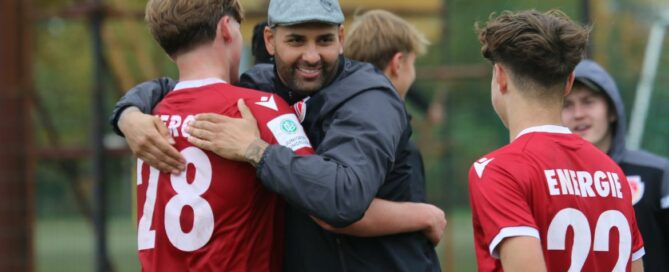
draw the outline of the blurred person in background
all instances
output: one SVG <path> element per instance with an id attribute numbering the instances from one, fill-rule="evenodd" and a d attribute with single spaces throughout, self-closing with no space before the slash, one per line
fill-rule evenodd
<path id="1" fill-rule="evenodd" d="M 433 247 L 441 238 L 446 223 L 442 210 L 428 204 L 411 202 L 410 166 L 402 153 L 410 135 L 403 105 L 390 81 L 370 65 L 343 58 L 343 15 L 337 1 L 302 1 L 272 0 L 268 11 L 269 25 L 263 32 L 269 54 L 274 56 L 274 65 L 258 65 L 240 77 L 240 85 L 274 93 L 295 105 L 318 156 L 300 156 L 278 145 L 271 145 L 257 138 L 258 133 L 253 118 L 232 119 L 212 114 L 199 116 L 189 127 L 190 141 L 196 145 L 231 159 L 246 161 L 257 167 L 257 173 L 263 185 L 285 197 L 290 204 L 286 211 L 286 241 L 284 265 L 285 271 L 439 271 Z M 156 119 L 139 111 L 148 112 L 172 87 L 173 82 L 166 78 L 151 82 L 145 82 L 129 92 L 117 105 L 111 121 L 116 130 L 125 134 L 133 152 L 152 160 L 148 163 L 166 171 L 178 171 L 183 169 L 180 156 L 168 143 L 170 137 L 160 133 L 162 124 L 153 125 Z M 363 231 L 354 235 L 336 234 L 325 230 L 312 220 L 311 215 L 334 227 L 353 227 Z"/>
<path id="2" fill-rule="evenodd" d="M 351 59 L 371 63 L 385 75 L 392 83 L 402 100 L 406 98 L 415 79 L 415 61 L 416 57 L 424 54 L 429 43 L 422 33 L 409 23 L 393 13 L 383 10 L 372 10 L 355 17 L 346 37 L 344 47 L 344 55 Z M 410 176 L 411 181 L 412 201 L 421 202 L 427 202 L 425 187 L 425 174 L 422 156 L 414 142 L 410 141 L 404 154 L 409 157 L 408 161 L 411 165 L 412 174 Z M 410 128 L 411 116 L 407 113 Z"/>
<path id="3" fill-rule="evenodd" d="M 632 201 L 636 214 L 637 223 L 644 239 L 644 246 L 646 253 L 643 258 L 645 271 L 657 272 L 669 270 L 669 160 L 642 150 L 630 150 L 625 147 L 626 117 L 623 103 L 616 84 L 614 80 L 605 69 L 592 60 L 584 60 L 575 67 L 575 82 L 572 91 L 566 98 L 562 113 L 562 119 L 565 125 L 572 131 L 590 142 L 617 162 L 627 177 L 632 193 Z"/>
<path id="4" fill-rule="evenodd" d="M 470 195 L 478 269 L 482 271 L 643 271 L 643 242 L 637 226 L 629 186 L 620 167 L 597 148 L 562 125 L 561 115 L 564 97 L 570 92 L 574 78 L 573 69 L 582 59 L 587 42 L 589 30 L 575 23 L 561 11 L 553 10 L 544 13 L 530 11 L 504 12 L 490 19 L 483 27 L 477 26 L 482 55 L 493 64 L 491 87 L 491 101 L 495 111 L 509 131 L 509 144 L 484 156 L 472 165 L 469 175 Z"/>

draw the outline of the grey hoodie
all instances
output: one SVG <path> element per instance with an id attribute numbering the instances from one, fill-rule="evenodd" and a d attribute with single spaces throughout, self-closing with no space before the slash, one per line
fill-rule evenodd
<path id="1" fill-rule="evenodd" d="M 644 246 L 646 253 L 643 258 L 645 271 L 669 271 L 669 160 L 642 150 L 630 150 L 625 147 L 626 117 L 622 100 L 615 82 L 611 76 L 598 64 L 590 60 L 584 60 L 575 67 L 575 78 L 589 87 L 602 91 L 609 99 L 616 112 L 617 120 L 612 125 L 612 143 L 608 155 L 618 163 L 630 182 L 637 223 L 644 240 Z"/>

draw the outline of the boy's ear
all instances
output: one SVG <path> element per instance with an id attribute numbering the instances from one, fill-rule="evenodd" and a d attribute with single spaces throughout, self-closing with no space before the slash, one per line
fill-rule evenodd
<path id="1" fill-rule="evenodd" d="M 508 90 L 508 75 L 506 71 L 505 67 L 498 63 L 497 62 L 494 66 L 495 79 L 496 83 L 499 87 L 499 91 L 503 94 L 507 92 Z"/>
<path id="2" fill-rule="evenodd" d="M 218 21 L 217 26 L 217 36 L 221 37 L 225 41 L 230 41 L 232 38 L 231 20 L 229 16 L 224 16 Z"/>
<path id="3" fill-rule="evenodd" d="M 387 73 L 391 76 L 395 77 L 399 75 L 400 69 L 401 66 L 404 59 L 404 54 L 400 52 L 396 52 L 393 56 L 389 61 L 386 67 Z"/>
<path id="4" fill-rule="evenodd" d="M 569 76 L 566 83 L 564 93 L 564 97 L 566 97 L 572 90 L 575 78 L 575 75 L 573 71 L 569 74 Z"/>

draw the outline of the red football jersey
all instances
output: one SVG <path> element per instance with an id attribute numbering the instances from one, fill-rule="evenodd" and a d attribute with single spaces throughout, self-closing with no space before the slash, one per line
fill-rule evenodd
<path id="1" fill-rule="evenodd" d="M 162 173 L 139 160 L 137 165 L 138 229 L 138 245 L 140 262 L 144 271 L 282 271 L 284 224 L 283 203 L 279 196 L 265 189 L 256 179 L 255 168 L 246 163 L 226 160 L 208 151 L 201 150 L 188 142 L 186 128 L 198 113 L 216 113 L 232 117 L 241 117 L 236 104 L 239 98 L 243 98 L 257 120 L 262 139 L 272 144 L 280 144 L 288 147 L 300 154 L 314 154 L 309 141 L 292 110 L 282 99 L 271 94 L 235 87 L 216 79 L 180 82 L 154 109 L 154 114 L 164 121 L 176 142 L 176 147 L 187 160 L 187 170 L 178 175 Z"/>
<path id="2" fill-rule="evenodd" d="M 540 126 L 524 130 L 512 143 L 489 154 L 474 163 L 469 173 L 469 181 L 476 251 L 479 271 L 503 271 L 498 253 L 498 246 L 503 239 L 516 236 L 531 236 L 540 239 L 548 271 L 630 271 L 632 261 L 639 259 L 644 255 L 643 243 L 636 224 L 629 186 L 621 169 L 605 154 L 577 135 L 571 134 L 567 128 L 556 126 Z"/>

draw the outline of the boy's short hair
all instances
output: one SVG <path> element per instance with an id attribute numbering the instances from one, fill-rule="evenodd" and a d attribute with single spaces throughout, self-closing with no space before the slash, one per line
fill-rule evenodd
<path id="1" fill-rule="evenodd" d="M 371 63 L 379 69 L 383 70 L 395 54 L 399 52 L 409 53 L 413 52 L 419 55 L 424 54 L 429 43 L 423 34 L 405 20 L 390 12 L 382 10 L 371 10 L 355 18 L 345 40 L 345 46 L 344 53 L 347 58 Z"/>
<path id="2" fill-rule="evenodd" d="M 238 0 L 191 0 L 187 1 L 179 0 L 150 0 L 147 4 L 145 12 L 145 19 L 154 38 L 165 51 L 168 55 L 173 56 L 182 51 L 188 50 L 200 44 L 212 41 L 216 35 L 217 25 L 220 19 L 225 16 L 229 16 L 241 23 L 244 17 L 242 8 Z"/>
<path id="3" fill-rule="evenodd" d="M 549 89 L 559 85 L 563 85 L 571 72 L 583 57 L 589 33 L 589 29 L 579 25 L 562 12 L 558 10 L 551 10 L 545 13 L 534 10 L 516 12 L 504 11 L 496 19 L 492 13 L 489 20 L 483 27 L 476 24 L 479 39 L 482 45 L 481 49 L 482 55 L 493 63 L 501 63 L 510 68 L 513 79 L 519 84 L 531 84 Z"/>

